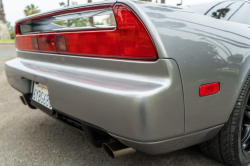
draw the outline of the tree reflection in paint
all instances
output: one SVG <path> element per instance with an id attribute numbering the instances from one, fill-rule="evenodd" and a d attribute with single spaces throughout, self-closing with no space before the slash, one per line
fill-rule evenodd
<path id="1" fill-rule="evenodd" d="M 226 15 L 230 10 L 229 8 L 225 8 L 217 10 L 217 12 L 213 12 L 212 15 L 213 18 L 220 19 L 225 17 Z"/>

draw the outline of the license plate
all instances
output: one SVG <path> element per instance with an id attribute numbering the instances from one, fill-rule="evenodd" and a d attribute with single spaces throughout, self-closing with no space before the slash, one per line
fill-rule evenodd
<path id="1" fill-rule="evenodd" d="M 50 102 L 48 90 L 47 86 L 40 83 L 38 83 L 34 82 L 33 91 L 32 99 L 38 103 L 50 109 L 51 111 L 52 109 L 52 108 L 50 104 Z"/>

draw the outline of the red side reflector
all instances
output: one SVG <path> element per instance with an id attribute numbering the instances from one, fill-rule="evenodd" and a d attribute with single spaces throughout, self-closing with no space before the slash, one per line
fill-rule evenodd
<path id="1" fill-rule="evenodd" d="M 220 85 L 217 81 L 217 83 L 213 83 L 202 85 L 200 86 L 200 90 L 199 92 L 201 97 L 210 95 L 218 93 L 220 89 Z"/>

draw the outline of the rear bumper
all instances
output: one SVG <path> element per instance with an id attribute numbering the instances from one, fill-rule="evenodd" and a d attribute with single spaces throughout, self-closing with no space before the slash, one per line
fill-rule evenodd
<path id="1" fill-rule="evenodd" d="M 32 105 L 33 105 L 52 117 L 71 126 L 79 131 L 84 133 L 89 142 L 96 147 L 102 147 L 102 144 L 105 143 L 110 142 L 110 136 L 118 140 L 129 147 L 148 154 L 155 155 L 163 154 L 181 149 L 212 139 L 221 129 L 224 125 L 219 125 L 202 131 L 183 136 L 171 139 L 155 142 L 140 142 L 127 139 L 108 133 L 104 130 L 100 128 L 84 122 L 73 117 L 71 117 L 56 110 L 51 110 L 31 100 Z M 98 132 L 99 136 L 96 135 L 96 132 Z"/>
<path id="2" fill-rule="evenodd" d="M 128 146 L 133 148 L 139 151 L 152 155 L 158 155 L 167 153 L 171 152 L 192 146 L 209 140 L 215 137 L 224 125 L 223 124 L 205 130 L 194 133 L 187 135 L 166 140 L 155 142 L 139 142 L 126 139 L 113 135 L 112 136 Z"/>
<path id="3" fill-rule="evenodd" d="M 182 136 L 184 133 L 184 112 L 183 95 L 180 75 L 177 64 L 174 60 L 166 59 L 161 59 L 155 62 L 122 61 L 118 60 L 108 60 L 78 57 L 72 57 L 61 55 L 54 55 L 37 53 L 19 52 L 16 59 L 6 62 L 6 75 L 11 86 L 23 93 L 31 93 L 31 81 L 39 82 L 48 86 L 51 103 L 52 108 L 99 127 L 111 134 L 128 140 L 146 143 L 151 142 L 163 141 L 168 139 Z"/>

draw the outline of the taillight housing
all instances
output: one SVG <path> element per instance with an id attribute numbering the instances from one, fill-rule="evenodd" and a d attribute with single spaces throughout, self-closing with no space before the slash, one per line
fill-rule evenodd
<path id="1" fill-rule="evenodd" d="M 145 59 L 156 59 L 157 57 L 156 50 L 149 34 L 147 30 L 140 19 L 138 17 L 130 8 L 124 5 L 120 4 L 116 4 L 113 8 L 116 20 L 120 34 L 120 40 L 121 56 L 124 57 L 132 58 Z"/>
<path id="2" fill-rule="evenodd" d="M 14 33 L 15 31 L 15 36 L 20 34 L 19 29 L 19 24 L 16 24 L 15 26 L 15 30 Z"/>
<path id="3" fill-rule="evenodd" d="M 38 36 L 38 42 L 39 48 L 41 52 L 45 52 L 56 53 L 57 51 L 56 45 L 55 42 L 55 34 L 53 33 L 44 33 L 36 35 Z"/>
<path id="4" fill-rule="evenodd" d="M 16 42 L 15 40 L 16 44 L 16 47 L 20 50 L 30 51 L 34 51 L 38 52 L 39 50 L 37 40 L 37 34 L 30 34 L 28 35 L 16 35 L 16 40 L 15 38 Z"/>
<path id="5" fill-rule="evenodd" d="M 101 28 L 85 30 L 67 31 L 60 31 L 48 32 L 44 33 L 40 32 L 36 34 L 30 34 L 24 35 L 20 34 L 18 26 L 23 22 L 19 22 L 16 27 L 16 45 L 17 49 L 22 50 L 55 53 L 79 56 L 88 56 L 106 58 L 138 59 L 141 60 L 154 60 L 158 59 L 157 52 L 153 41 L 148 31 L 145 26 L 139 18 L 134 11 L 127 6 L 119 3 L 108 6 L 112 9 L 115 17 L 117 28 Z M 75 12 L 73 11 L 67 11 L 61 12 L 60 14 L 65 14 Z M 94 7 L 97 9 L 102 9 L 101 5 L 100 7 Z M 108 8 L 107 6 L 103 6 L 103 8 Z M 53 13 L 48 16 L 52 17 Z M 43 14 L 42 18 L 45 19 Z M 40 20 L 37 17 L 36 20 Z M 83 11 L 86 9 L 82 9 Z"/>

